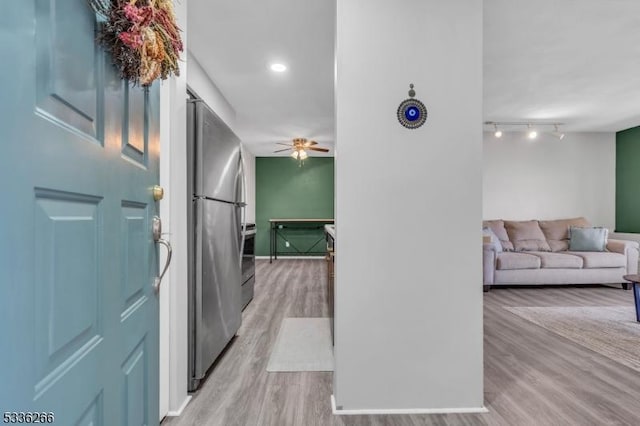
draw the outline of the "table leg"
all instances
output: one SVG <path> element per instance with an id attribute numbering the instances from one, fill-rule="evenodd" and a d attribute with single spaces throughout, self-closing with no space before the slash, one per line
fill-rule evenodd
<path id="1" fill-rule="evenodd" d="M 640 322 L 640 283 L 633 283 L 633 288 L 635 305 L 636 315 L 637 322 Z"/>
<path id="2" fill-rule="evenodd" d="M 277 223 L 275 223 L 274 226 L 274 260 L 277 260 L 277 237 L 278 237 L 277 233 L 279 228 L 278 227 Z"/>
<path id="3" fill-rule="evenodd" d="M 273 223 L 270 223 L 269 238 L 269 249 L 270 257 L 269 255 L 270 264 L 272 263 L 273 247 Z"/>

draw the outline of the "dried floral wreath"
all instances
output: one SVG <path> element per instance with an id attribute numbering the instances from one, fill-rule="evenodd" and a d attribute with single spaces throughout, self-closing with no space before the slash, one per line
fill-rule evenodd
<path id="1" fill-rule="evenodd" d="M 149 86 L 156 78 L 166 79 L 172 74 L 179 75 L 178 59 L 184 47 L 176 23 L 172 0 L 88 0 L 91 7 L 105 22 L 100 26 L 97 41 L 111 53 L 113 64 L 118 68 L 121 78 L 143 86 Z"/>

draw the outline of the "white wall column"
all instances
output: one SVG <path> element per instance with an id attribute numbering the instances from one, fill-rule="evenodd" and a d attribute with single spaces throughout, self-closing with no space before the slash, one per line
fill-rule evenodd
<path id="1" fill-rule="evenodd" d="M 188 350 L 187 335 L 187 195 L 186 166 L 187 162 L 186 147 L 186 91 L 187 71 L 186 52 L 184 52 L 180 64 L 180 76 L 171 78 L 163 82 L 161 89 L 161 147 L 160 184 L 165 188 L 165 197 L 160 203 L 160 214 L 163 221 L 163 231 L 173 247 L 173 258 L 169 269 L 163 280 L 160 293 L 160 418 L 169 415 L 178 415 L 188 402 L 187 385 Z M 187 36 L 187 2 L 174 2 L 174 6 L 178 25 L 182 30 L 182 37 L 186 50 Z M 161 266 L 164 261 L 166 252 L 161 250 Z"/>
<path id="2" fill-rule="evenodd" d="M 342 0 L 337 2 L 336 165 L 336 214 L 337 236 L 334 398 L 339 413 L 408 412 L 466 412 L 483 410 L 483 351 L 481 247 L 482 182 L 482 0 L 439 1 L 435 0 Z M 424 127 L 411 131 L 397 123 L 396 108 L 408 95 L 409 84 L 414 82 L 417 96 L 428 107 L 429 117 Z"/>

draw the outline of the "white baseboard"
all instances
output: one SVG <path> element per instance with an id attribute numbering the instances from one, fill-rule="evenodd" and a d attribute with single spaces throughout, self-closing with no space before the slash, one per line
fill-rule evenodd
<path id="1" fill-rule="evenodd" d="M 180 416 L 190 401 L 192 397 L 191 395 L 187 395 L 185 399 L 177 411 L 169 411 L 166 416 L 169 417 L 175 417 Z"/>
<path id="2" fill-rule="evenodd" d="M 348 410 L 336 408 L 336 403 L 334 395 L 331 395 L 331 401 L 332 413 L 335 415 L 376 415 L 399 414 L 459 414 L 482 413 L 488 413 L 488 410 L 484 407 L 441 408 L 429 409 L 354 409 Z"/>
<path id="3" fill-rule="evenodd" d="M 320 259 L 325 260 L 324 256 L 286 256 L 280 255 L 279 254 L 278 259 L 275 259 L 271 258 L 275 261 L 276 260 L 285 259 L 289 260 L 292 259 L 306 259 L 315 260 Z M 255 256 L 255 259 L 268 260 L 269 260 L 269 256 Z"/>

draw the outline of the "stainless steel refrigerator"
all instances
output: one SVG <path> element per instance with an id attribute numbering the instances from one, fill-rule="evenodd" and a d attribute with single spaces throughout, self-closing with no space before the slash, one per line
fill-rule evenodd
<path id="1" fill-rule="evenodd" d="M 244 182 L 240 144 L 240 140 L 203 101 L 190 99 L 187 104 L 188 118 L 188 145 L 189 267 L 189 372 L 188 387 L 190 391 L 196 389 L 213 363 L 236 333 L 241 323 L 241 263 L 243 247 L 242 233 L 244 216 Z"/>

